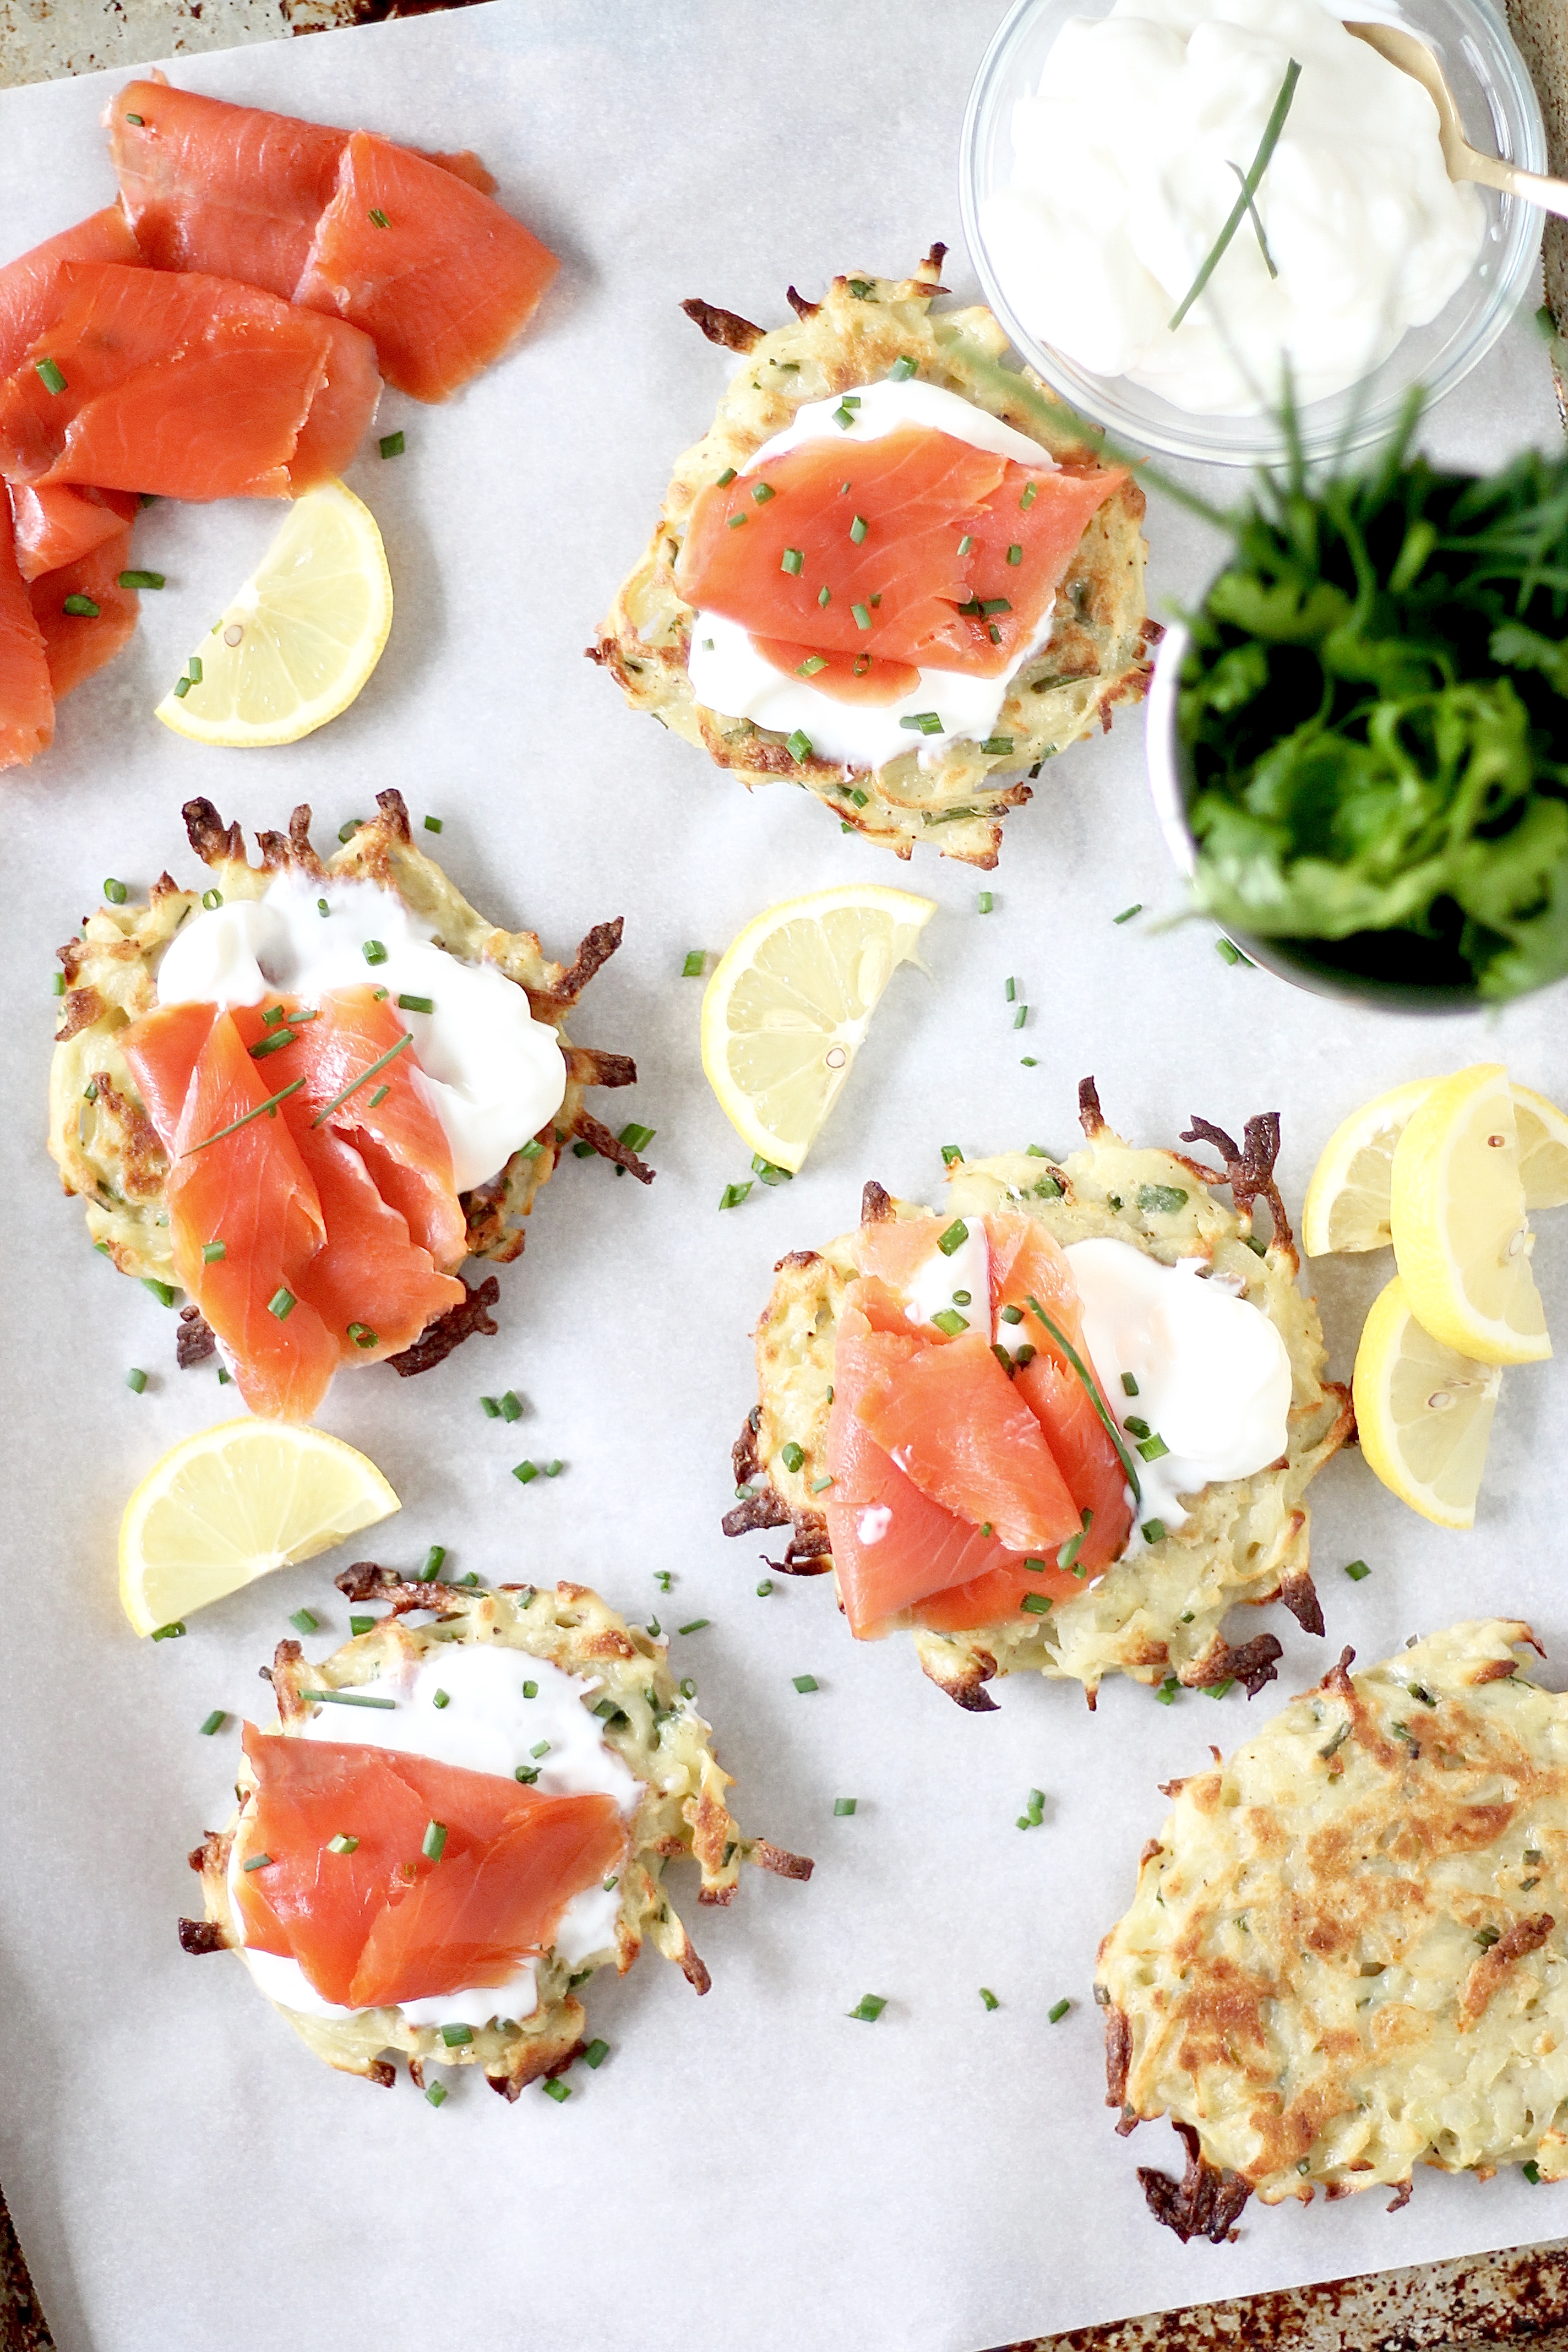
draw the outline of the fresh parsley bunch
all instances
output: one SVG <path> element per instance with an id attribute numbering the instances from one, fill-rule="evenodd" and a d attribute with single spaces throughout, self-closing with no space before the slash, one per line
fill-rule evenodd
<path id="1" fill-rule="evenodd" d="M 1193 761 L 1189 822 L 1198 846 L 1196 896 L 1223 925 L 1245 933 L 1316 943 L 1315 961 L 1394 981 L 1475 988 L 1489 1000 L 1507 999 L 1568 974 L 1568 461 L 1529 452 L 1489 477 L 1438 472 L 1410 450 L 1416 409 L 1372 470 L 1310 482 L 1300 462 L 1260 484 L 1246 506 L 1228 517 L 1235 550 L 1195 614 L 1180 688 L 1178 730 Z"/>

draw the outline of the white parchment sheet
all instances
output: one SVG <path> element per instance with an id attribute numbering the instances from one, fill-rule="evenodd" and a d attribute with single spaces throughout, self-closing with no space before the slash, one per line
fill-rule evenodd
<path id="1" fill-rule="evenodd" d="M 346 717 L 293 750 L 207 753 L 156 725 L 151 708 L 278 523 L 273 508 L 154 509 L 141 522 L 135 561 L 168 572 L 130 653 L 65 707 L 53 752 L 0 783 L 5 1002 L 5 1580 L 0 1677 L 0 2172 L 62 2352 L 588 2351 L 612 2342 L 694 2352 L 958 2352 L 1134 2312 L 1553 2235 L 1568 2227 L 1568 2189 L 1418 2175 L 1414 2200 L 1247 2210 L 1236 2245 L 1181 2247 L 1146 2216 L 1134 2166 L 1180 2166 L 1163 2125 L 1119 2140 L 1106 2112 L 1092 1958 L 1166 1809 L 1154 1786 L 1238 1740 L 1351 1641 L 1367 1662 L 1457 1616 L 1521 1612 L 1566 1670 L 1561 1365 L 1509 1372 L 1477 1531 L 1447 1536 L 1402 1509 L 1350 1454 L 1312 1491 L 1326 1643 L 1268 1613 L 1288 1644 L 1280 1683 L 1250 1705 L 1109 1683 L 1092 1717 L 1077 1685 L 1008 1681 L 994 1716 L 966 1716 L 921 1677 L 907 1643 L 854 1646 L 822 1580 L 756 1590 L 764 1540 L 725 1541 L 730 1443 L 753 1395 L 749 1332 L 778 1256 L 853 1223 L 864 1178 L 932 1198 L 943 1144 L 1072 1148 L 1076 1081 L 1092 1070 L 1111 1119 L 1142 1140 L 1279 1107 L 1292 1204 L 1333 1124 L 1395 1080 L 1494 1055 L 1560 1099 L 1568 1088 L 1562 991 L 1497 1017 L 1414 1021 L 1333 1007 L 1216 957 L 1208 927 L 1153 928 L 1177 903 L 1147 799 L 1139 714 L 1047 769 L 992 877 L 926 855 L 901 869 L 785 786 L 752 798 L 622 701 L 582 651 L 651 525 L 672 457 L 705 429 L 724 369 L 677 306 L 698 294 L 772 325 L 837 269 L 898 272 L 957 229 L 956 150 L 964 94 L 1001 2 L 689 0 L 659 9 L 502 0 L 472 11 L 175 63 L 188 86 L 446 149 L 475 145 L 564 268 L 522 348 L 444 410 L 386 398 L 408 453 L 353 470 L 386 535 L 398 614 L 380 671 Z M 268 1580 L 155 1646 L 131 1636 L 114 1591 L 119 1511 L 163 1446 L 226 1412 L 212 1369 L 175 1373 L 173 1316 L 93 1254 L 43 1151 L 51 955 L 114 874 L 140 895 L 163 867 L 190 877 L 179 805 L 198 792 L 255 828 L 310 801 L 323 845 L 387 783 L 445 822 L 437 851 L 479 906 L 567 954 L 593 921 L 624 913 L 626 940 L 574 1024 L 582 1042 L 635 1053 L 642 1083 L 604 1107 L 657 1129 L 653 1190 L 568 1158 L 501 1287 L 500 1330 L 415 1382 L 379 1370 L 339 1380 L 323 1419 L 385 1467 L 405 1507 L 349 1551 Z M 229 1958 L 185 1958 L 174 1923 L 199 1902 L 184 1853 L 226 1813 L 237 1737 L 199 1738 L 208 1709 L 265 1710 L 258 1671 L 303 1601 L 322 1614 L 320 1655 L 348 1633 L 331 1574 L 356 1551 L 409 1565 L 435 1540 L 485 1579 L 587 1580 L 635 1617 L 712 1623 L 672 1645 L 716 1727 L 743 1823 L 818 1860 L 809 1886 L 751 1875 L 730 1913 L 700 1914 L 679 1868 L 670 1884 L 714 1978 L 704 2001 L 654 1954 L 588 1999 L 613 2056 L 560 2106 L 531 2092 L 510 2108 L 465 2075 L 444 2108 L 334 2075 L 310 2057 Z M 771 899 L 848 877 L 911 885 L 938 899 L 922 972 L 896 976 L 846 1096 L 802 1177 L 721 1215 L 719 1194 L 748 1164 L 700 1077 L 689 948 L 718 948 Z M 93 79 L 0 94 L 0 245 L 18 251 L 112 194 L 97 118 L 112 85 Z M 1434 451 L 1489 463 L 1559 428 L 1528 320 L 1431 422 Z M 1312 1268 L 1341 1376 L 1386 1261 Z M 1208 554 L 1193 525 L 1160 505 L 1151 516 L 1155 603 L 1200 585 Z M 1568 1330 L 1568 1218 L 1546 1219 L 1536 1261 L 1558 1332 Z M 529 1406 L 515 1427 L 482 1418 L 479 1394 L 515 1386 Z M 564 1457 L 565 1474 L 522 1488 L 508 1474 L 521 1455 Z M 1031 1785 L 1047 1792 L 1042 1828 L 1014 1826 Z M 874 2027 L 845 2014 L 868 1991 L 889 2001 Z"/>

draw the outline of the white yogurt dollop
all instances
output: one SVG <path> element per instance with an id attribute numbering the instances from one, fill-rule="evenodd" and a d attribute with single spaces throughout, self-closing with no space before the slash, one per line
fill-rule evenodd
<path id="1" fill-rule="evenodd" d="M 297 1737 L 395 1749 L 510 1780 L 518 1765 L 538 1769 L 537 1789 L 550 1795 L 605 1794 L 612 1797 L 629 1825 L 641 1799 L 642 1784 L 602 1738 L 600 1723 L 584 1703 L 600 1685 L 500 1643 L 462 1643 L 427 1655 L 405 1675 L 379 1677 L 354 1687 L 365 1696 L 395 1699 L 393 1710 L 326 1706 L 314 1712 Z M 534 1964 L 526 1958 L 503 1986 L 465 1989 L 402 2004 L 402 2014 L 411 2026 L 461 2022 L 479 2028 L 498 2015 L 522 2021 L 538 2006 Z M 620 1891 L 595 1885 L 573 1897 L 563 1914 L 553 1947 L 569 1969 L 613 1948 Z M 284 2006 L 310 2016 L 342 2019 L 356 2013 L 317 1994 L 294 1958 L 241 1948 L 260 1990 Z M 230 1907 L 239 1922 L 237 1886 L 245 1852 L 237 1838 L 230 1865 Z M 537 1685 L 534 1698 L 523 1697 L 524 1681 Z M 447 1704 L 435 1706 L 437 1691 L 446 1693 Z"/>
<path id="2" fill-rule="evenodd" d="M 1123 375 L 1189 414 L 1256 415 L 1279 397 L 1287 358 L 1297 398 L 1308 402 L 1342 391 L 1381 365 L 1408 328 L 1433 320 L 1474 267 L 1485 235 L 1486 210 L 1477 189 L 1447 180 L 1435 106 L 1418 84 L 1344 30 L 1337 14 L 1318 0 L 1116 0 L 1103 20 L 1069 19 L 1047 56 L 1037 92 L 1015 107 L 1012 184 L 983 205 L 982 229 L 999 278 L 1021 321 L 1039 338 L 1100 375 Z M 1254 201 L 1277 274 L 1273 278 L 1251 220 L 1244 217 L 1205 289 L 1173 333 L 1168 325 L 1234 206 L 1292 57 L 1302 68 L 1286 121 Z"/>
<path id="3" fill-rule="evenodd" d="M 433 1013 L 398 1008 L 413 1037 L 420 1091 L 439 1119 L 452 1150 L 455 1187 L 464 1192 L 491 1176 L 560 1109 L 565 1088 L 565 1065 L 555 1029 L 532 1019 L 525 992 L 493 966 L 464 962 L 434 943 L 434 929 L 409 912 L 395 894 L 366 879 L 315 880 L 288 873 L 274 880 L 261 899 L 226 903 L 190 919 L 170 943 L 156 975 L 159 1003 L 214 1002 L 225 1006 L 253 1004 L 281 992 L 313 1001 L 328 991 L 369 983 L 387 988 L 394 1003 L 405 994 L 431 1002 Z M 365 943 L 380 943 L 385 958 L 367 962 Z"/>
<path id="4" fill-rule="evenodd" d="M 1048 608 L 1031 638 L 1003 674 L 988 677 L 933 667 L 921 669 L 919 687 L 895 703 L 875 704 L 842 702 L 795 676 L 780 671 L 754 648 L 743 625 L 699 609 L 692 623 L 689 674 L 697 699 L 710 710 L 784 733 L 805 732 L 817 758 L 859 767 L 878 766 L 918 746 L 927 762 L 958 739 L 984 740 L 992 733 L 1012 680 L 1049 638 L 1055 613 Z M 846 430 L 833 421 L 839 398 L 802 404 L 788 426 L 763 445 L 742 469 L 742 479 L 763 463 L 806 442 L 863 443 L 908 426 L 923 427 L 1036 468 L 1050 469 L 1055 462 L 1041 446 L 948 390 L 913 379 L 896 383 L 886 379 L 858 387 L 855 422 Z M 934 710 L 943 722 L 940 734 L 915 734 L 900 725 L 902 718 Z"/>

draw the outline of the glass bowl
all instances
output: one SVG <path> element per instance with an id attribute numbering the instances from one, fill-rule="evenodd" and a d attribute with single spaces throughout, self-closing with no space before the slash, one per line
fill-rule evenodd
<path id="1" fill-rule="evenodd" d="M 1099 18 L 1109 13 L 1109 0 L 1016 0 L 985 54 L 970 95 L 962 138 L 959 194 L 965 237 L 988 301 L 1021 354 L 1069 404 L 1131 447 L 1205 461 L 1246 465 L 1276 462 L 1288 453 L 1275 418 L 1192 415 L 1123 377 L 1098 376 L 1031 334 L 1013 311 L 980 227 L 983 205 L 1011 178 L 1013 106 L 1037 88 L 1047 54 L 1070 16 Z M 1483 187 L 1488 226 L 1479 260 L 1464 285 L 1429 324 L 1409 330 L 1382 367 L 1342 394 L 1302 406 L 1299 422 L 1306 455 L 1319 459 L 1363 448 L 1387 436 L 1414 383 L 1424 382 L 1433 401 L 1456 386 L 1489 350 L 1536 283 L 1543 215 L 1517 198 Z M 1548 168 L 1541 109 L 1525 67 L 1492 0 L 1410 0 L 1399 17 L 1436 49 L 1472 143 L 1538 173 Z"/>
<path id="2" fill-rule="evenodd" d="M 1424 945 L 1405 933 L 1363 933 L 1341 941 L 1272 937 L 1261 940 L 1245 931 L 1216 926 L 1250 961 L 1310 992 L 1394 1011 L 1437 1013 L 1476 1009 L 1486 1003 L 1472 980 L 1436 967 L 1422 972 L 1415 965 Z M 1197 850 L 1186 816 L 1194 780 L 1190 757 L 1177 732 L 1180 672 L 1190 641 L 1185 625 L 1168 626 L 1159 651 L 1146 702 L 1146 754 L 1151 793 L 1167 849 L 1182 878 L 1190 883 L 1196 870 Z"/>

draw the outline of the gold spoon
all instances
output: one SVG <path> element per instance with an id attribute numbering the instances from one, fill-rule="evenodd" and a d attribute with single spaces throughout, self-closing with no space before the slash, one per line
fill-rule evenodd
<path id="1" fill-rule="evenodd" d="M 1382 23 L 1347 22 L 1344 28 L 1420 83 L 1433 100 L 1438 114 L 1442 153 L 1451 181 L 1474 181 L 1512 194 L 1552 214 L 1568 217 L 1568 182 L 1532 173 L 1511 163 L 1481 153 L 1466 141 L 1457 104 L 1430 47 L 1411 33 Z"/>

